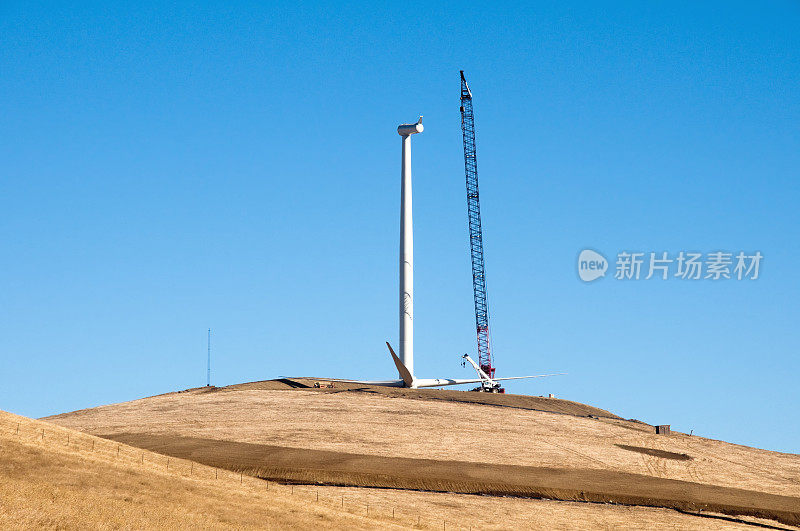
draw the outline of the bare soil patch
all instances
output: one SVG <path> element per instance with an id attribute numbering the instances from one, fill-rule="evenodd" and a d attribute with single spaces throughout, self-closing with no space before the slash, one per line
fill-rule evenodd
<path id="1" fill-rule="evenodd" d="M 388 457 L 282 447 L 201 438 L 144 434 L 119 434 L 108 438 L 135 446 L 217 467 L 238 471 L 269 480 L 329 485 L 358 486 L 539 498 L 664 507 L 687 511 L 708 511 L 736 516 L 740 515 L 772 519 L 788 525 L 800 525 L 800 498 L 702 484 L 606 470 L 566 469 Z"/>
<path id="2" fill-rule="evenodd" d="M 617 444 L 614 446 L 627 450 L 656 457 L 681 461 L 689 461 L 693 459 L 692 457 L 684 453 L 677 453 L 659 449 L 640 447 L 621 444 Z"/>

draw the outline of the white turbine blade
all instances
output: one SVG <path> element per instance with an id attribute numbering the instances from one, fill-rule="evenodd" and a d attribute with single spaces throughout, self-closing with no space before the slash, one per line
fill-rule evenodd
<path id="1" fill-rule="evenodd" d="M 387 341 L 386 344 L 392 357 L 400 376 L 406 387 L 412 387 L 414 382 L 414 378 L 408 369 L 403 363 L 396 355 L 392 348 Z"/>
<path id="2" fill-rule="evenodd" d="M 330 381 L 342 383 L 346 383 L 377 386 L 384 387 L 404 387 L 405 385 L 403 380 L 381 380 L 377 381 L 373 380 L 353 380 L 341 379 L 325 378 L 319 380 L 326 381 Z"/>
<path id="3" fill-rule="evenodd" d="M 414 382 L 415 386 L 419 388 L 426 387 L 437 387 L 455 385 L 478 383 L 482 383 L 482 379 L 416 379 Z"/>
<path id="4" fill-rule="evenodd" d="M 554 373 L 552 374 L 545 374 L 539 375 L 523 376 L 509 377 L 493 378 L 494 381 L 504 380 L 525 379 L 546 377 L 560 375 L 564 375 L 568 373 Z"/>
<path id="5" fill-rule="evenodd" d="M 455 385 L 479 383 L 487 381 L 483 379 L 415 379 L 414 382 L 415 386 L 419 388 L 426 387 L 435 387 Z M 555 373 L 553 374 L 549 374 L 511 377 L 497 378 L 492 379 L 488 381 L 536 378 L 567 374 L 565 373 Z"/>

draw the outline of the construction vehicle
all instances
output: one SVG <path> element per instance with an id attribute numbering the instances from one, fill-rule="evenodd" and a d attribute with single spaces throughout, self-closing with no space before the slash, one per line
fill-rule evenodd
<path id="1" fill-rule="evenodd" d="M 462 356 L 462 366 L 464 368 L 467 361 L 476 371 L 480 379 L 480 386 L 471 390 L 473 391 L 486 392 L 501 393 L 505 393 L 505 389 L 501 386 L 500 382 L 488 376 L 482 369 L 467 353 Z"/>

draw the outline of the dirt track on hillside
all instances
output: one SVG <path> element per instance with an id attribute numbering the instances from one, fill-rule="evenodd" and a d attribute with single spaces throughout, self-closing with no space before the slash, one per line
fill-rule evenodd
<path id="1" fill-rule="evenodd" d="M 705 511 L 772 519 L 788 525 L 800 525 L 800 498 L 758 492 L 606 470 L 565 469 L 377 456 L 294 448 L 189 437 L 142 434 L 118 434 L 107 437 L 113 440 L 169 455 L 242 472 L 261 478 L 287 482 L 352 486 L 361 486 L 553 499 L 664 507 L 689 511 Z"/>

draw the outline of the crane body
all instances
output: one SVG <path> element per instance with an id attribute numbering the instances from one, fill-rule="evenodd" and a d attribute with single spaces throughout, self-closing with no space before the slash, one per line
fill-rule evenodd
<path id="1" fill-rule="evenodd" d="M 478 355 L 478 367 L 488 378 L 486 382 L 493 381 L 495 371 L 491 350 L 489 326 L 489 317 L 483 245 L 480 206 L 475 137 L 475 127 L 472 100 L 472 95 L 462 69 L 461 73 L 461 112 L 469 228 L 470 252 L 471 258 Z M 499 386 L 483 385 L 481 391 L 504 392 Z"/>

